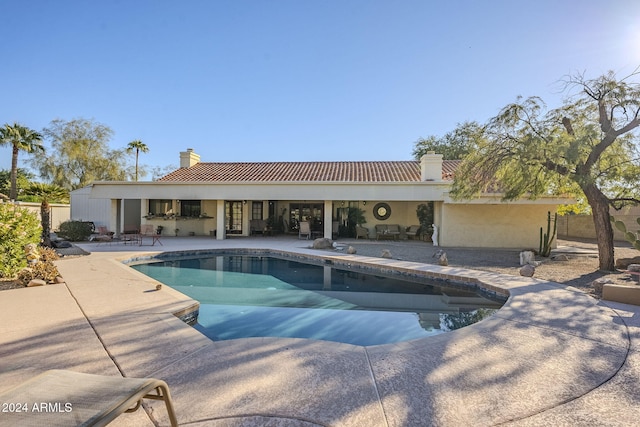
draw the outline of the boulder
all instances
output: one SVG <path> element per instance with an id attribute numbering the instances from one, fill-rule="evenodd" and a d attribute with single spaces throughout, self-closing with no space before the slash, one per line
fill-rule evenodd
<path id="1" fill-rule="evenodd" d="M 384 258 L 390 259 L 392 258 L 392 254 L 391 254 L 390 250 L 386 249 L 382 251 L 381 257 Z"/>
<path id="2" fill-rule="evenodd" d="M 551 257 L 551 260 L 556 261 L 569 261 L 569 257 L 565 254 L 558 254 Z"/>
<path id="3" fill-rule="evenodd" d="M 535 273 L 535 266 L 529 264 L 525 264 L 527 265 L 522 266 L 519 271 L 519 274 L 524 277 L 532 277 Z"/>
<path id="4" fill-rule="evenodd" d="M 604 277 L 593 280 L 590 285 L 597 294 L 601 295 L 603 290 L 603 286 L 606 284 L 610 284 L 615 283 L 611 279 Z"/>
<path id="5" fill-rule="evenodd" d="M 44 280 L 40 279 L 32 279 L 27 285 L 27 287 L 44 286 L 46 285 L 46 282 Z"/>
<path id="6" fill-rule="evenodd" d="M 349 254 L 356 254 L 357 251 L 356 250 L 353 246 L 349 246 L 347 249 L 346 253 Z"/>
<path id="7" fill-rule="evenodd" d="M 640 264 L 629 264 L 627 267 L 627 271 L 634 272 L 640 272 Z"/>
<path id="8" fill-rule="evenodd" d="M 319 238 L 314 240 L 313 245 L 313 249 L 328 249 L 333 247 L 332 245 L 333 243 L 331 239 L 325 238 Z"/>
<path id="9" fill-rule="evenodd" d="M 637 257 L 629 258 L 622 258 L 616 259 L 615 264 L 616 269 L 626 270 L 629 265 L 632 264 L 640 264 L 640 256 L 635 256 Z"/>
<path id="10" fill-rule="evenodd" d="M 520 252 L 520 265 L 522 266 L 528 264 L 534 265 L 535 261 L 535 254 L 533 251 L 527 250 L 528 251 L 524 251 Z"/>
<path id="11" fill-rule="evenodd" d="M 433 258 L 438 258 L 438 264 L 441 266 L 448 266 L 448 260 L 446 252 L 443 250 L 437 250 L 432 257 Z"/>

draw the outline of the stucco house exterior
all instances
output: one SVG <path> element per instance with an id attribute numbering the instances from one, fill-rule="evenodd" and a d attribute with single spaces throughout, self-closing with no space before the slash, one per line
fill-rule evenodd
<path id="1" fill-rule="evenodd" d="M 161 228 L 162 235 L 206 235 L 218 239 L 251 235 L 254 220 L 277 221 L 278 228 L 286 232 L 295 232 L 298 221 L 311 220 L 318 228 L 317 235 L 331 238 L 335 233 L 335 225 L 344 225 L 346 208 L 358 207 L 363 211 L 370 238 L 376 238 L 375 226 L 379 224 L 398 224 L 403 228 L 419 224 L 416 212 L 418 205 L 432 202 L 440 246 L 526 248 L 538 248 L 540 227 L 546 227 L 547 211 L 555 212 L 558 205 L 571 202 L 566 199 L 543 197 L 536 200 L 501 201 L 501 194 L 485 194 L 474 200 L 457 201 L 448 196 L 458 161 L 443 160 L 442 155 L 429 153 L 419 161 L 257 162 L 221 163 L 200 161 L 200 157 L 191 149 L 180 153 L 180 168 L 156 181 L 146 182 L 95 182 L 84 191 L 92 201 L 107 201 L 106 226 L 118 234 L 148 223 Z"/>

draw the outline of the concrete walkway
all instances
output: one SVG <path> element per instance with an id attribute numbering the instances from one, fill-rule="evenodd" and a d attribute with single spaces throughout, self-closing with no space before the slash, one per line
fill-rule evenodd
<path id="1" fill-rule="evenodd" d="M 120 262 L 140 253 L 218 248 L 265 248 L 318 255 L 318 251 L 308 249 L 309 242 L 293 239 L 266 238 L 217 240 L 192 238 L 164 238 L 164 246 L 80 245 L 92 255 L 57 262 L 66 284 L 0 292 L 0 393 L 43 371 L 54 368 L 109 375 L 162 378 L 170 385 L 180 425 L 225 427 L 246 426 L 342 426 L 349 427 L 498 425 L 519 426 L 621 426 L 638 425 L 640 418 L 640 307 L 596 300 L 576 290 L 546 281 L 400 261 L 325 253 L 353 263 L 383 264 L 407 270 L 430 271 L 433 275 L 462 277 L 510 292 L 511 297 L 498 313 L 479 323 L 457 331 L 403 343 L 367 347 L 298 339 L 259 338 L 212 342 L 171 314 L 187 310 L 196 302 L 165 286 L 156 292 L 156 282 Z M 122 415 L 112 425 L 169 425 L 162 403 L 151 403 L 144 411 Z"/>

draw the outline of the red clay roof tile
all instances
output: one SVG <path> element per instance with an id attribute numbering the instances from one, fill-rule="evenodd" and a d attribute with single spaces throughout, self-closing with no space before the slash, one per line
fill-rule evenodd
<path id="1" fill-rule="evenodd" d="M 343 162 L 232 162 L 228 163 L 200 162 L 188 168 L 178 169 L 159 179 L 159 181 L 175 181 L 186 182 L 203 181 L 226 182 L 419 182 L 421 177 L 420 161 L 345 161 Z M 454 172 L 460 162 L 455 160 L 443 160 L 442 174 L 443 180 L 452 180 Z"/>

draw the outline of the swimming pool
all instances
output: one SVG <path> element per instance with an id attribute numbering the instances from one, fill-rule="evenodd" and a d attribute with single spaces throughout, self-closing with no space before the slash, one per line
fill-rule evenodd
<path id="1" fill-rule="evenodd" d="M 373 274 L 346 266 L 338 267 L 321 260 L 300 260 L 273 256 L 230 254 L 216 254 L 184 257 L 170 257 L 161 261 L 132 265 L 137 270 L 163 283 L 200 302 L 197 329 L 213 340 L 225 340 L 250 337 L 289 337 L 327 340 L 366 346 L 404 341 L 441 333 L 476 322 L 492 314 L 502 304 L 483 297 L 462 284 L 416 277 L 408 278 L 381 272 Z"/>

